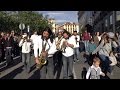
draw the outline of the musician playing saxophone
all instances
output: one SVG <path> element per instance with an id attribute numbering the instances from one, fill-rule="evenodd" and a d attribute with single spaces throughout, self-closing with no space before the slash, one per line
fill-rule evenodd
<path id="1" fill-rule="evenodd" d="M 42 34 L 41 38 L 40 36 L 38 40 L 39 42 L 39 46 L 38 44 L 39 48 L 39 53 L 40 51 L 39 57 L 42 53 L 43 58 L 44 56 L 47 61 L 48 62 L 44 65 L 43 66 L 40 70 L 40 79 L 46 79 L 46 76 L 47 74 L 49 79 L 53 79 L 54 77 L 53 73 L 54 69 L 53 60 L 53 54 L 57 51 L 56 48 L 54 37 L 54 36 L 50 28 L 48 27 L 47 27 L 43 30 Z M 45 50 L 43 50 L 43 46 L 46 44 Z"/>
<path id="2" fill-rule="evenodd" d="M 62 68 L 62 53 L 61 49 L 62 51 L 60 44 L 61 46 L 61 41 L 64 39 L 62 33 L 63 35 L 62 31 L 59 31 L 56 38 L 55 37 L 56 49 L 58 50 L 54 55 L 54 64 L 55 70 L 54 74 L 58 73 L 57 74 L 57 78 L 61 77 L 60 76 L 60 75 L 59 71 L 60 72 Z"/>

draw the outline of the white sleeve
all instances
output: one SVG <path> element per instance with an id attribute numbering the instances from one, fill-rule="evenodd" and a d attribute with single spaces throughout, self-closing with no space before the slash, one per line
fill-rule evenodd
<path id="1" fill-rule="evenodd" d="M 114 41 L 112 43 L 114 48 L 118 47 L 117 43 Z"/>
<path id="2" fill-rule="evenodd" d="M 72 37 L 70 37 L 70 44 L 73 44 L 75 48 L 76 43 L 75 39 Z"/>
<path id="3" fill-rule="evenodd" d="M 39 57 L 41 55 L 42 49 L 42 40 L 40 38 L 36 44 L 37 45 L 35 46 L 39 48 Z M 35 50 L 36 50 L 36 49 L 35 48 Z"/>
<path id="4" fill-rule="evenodd" d="M 52 55 L 56 52 L 57 52 L 55 41 L 55 39 L 50 47 L 49 52 L 48 50 L 48 55 Z"/>
<path id="5" fill-rule="evenodd" d="M 19 43 L 19 47 L 21 47 L 23 44 L 23 39 L 21 39 Z"/>
<path id="6" fill-rule="evenodd" d="M 102 41 L 99 45 L 92 53 L 93 54 L 97 53 L 100 49 L 102 46 L 103 48 L 104 42 L 104 40 L 102 40 Z"/>
<path id="7" fill-rule="evenodd" d="M 86 79 L 90 79 L 89 78 L 91 71 L 91 67 L 89 67 L 89 68 L 86 75 Z"/>
<path id="8" fill-rule="evenodd" d="M 80 36 L 78 36 L 78 41 L 80 41 Z"/>
<path id="9" fill-rule="evenodd" d="M 117 60 L 115 56 L 114 55 L 115 62 L 115 66 L 117 64 Z"/>
<path id="10" fill-rule="evenodd" d="M 100 75 L 104 74 L 103 73 L 100 67 Z"/>

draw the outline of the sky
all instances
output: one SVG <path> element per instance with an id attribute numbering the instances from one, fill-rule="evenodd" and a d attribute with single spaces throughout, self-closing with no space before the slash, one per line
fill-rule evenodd
<path id="1" fill-rule="evenodd" d="M 44 16 L 47 15 L 50 17 L 48 18 L 54 18 L 55 19 L 57 24 L 61 24 L 65 22 L 73 22 L 78 23 L 78 20 L 77 11 L 39 11 L 40 14 L 41 12 Z"/>

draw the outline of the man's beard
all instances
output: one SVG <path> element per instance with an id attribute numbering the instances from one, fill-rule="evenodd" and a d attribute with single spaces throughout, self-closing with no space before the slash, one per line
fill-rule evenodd
<path id="1" fill-rule="evenodd" d="M 49 39 L 45 36 L 43 37 L 45 41 L 46 40 Z"/>

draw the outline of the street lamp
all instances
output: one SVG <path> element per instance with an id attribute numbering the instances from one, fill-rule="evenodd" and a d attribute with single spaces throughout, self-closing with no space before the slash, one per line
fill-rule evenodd
<path id="1" fill-rule="evenodd" d="M 27 26 L 28 36 L 30 36 L 30 26 L 29 25 Z"/>

